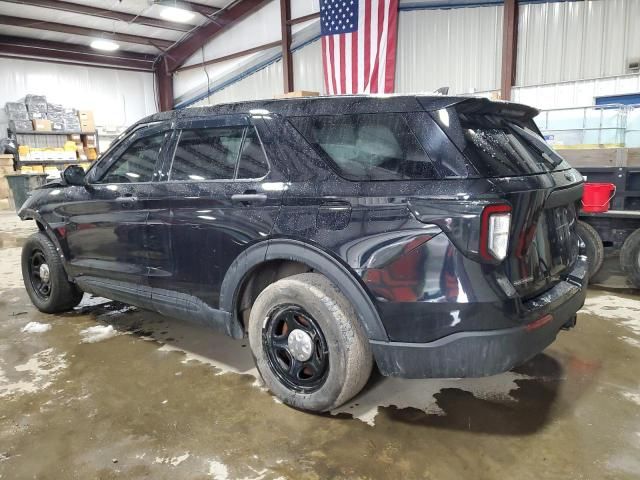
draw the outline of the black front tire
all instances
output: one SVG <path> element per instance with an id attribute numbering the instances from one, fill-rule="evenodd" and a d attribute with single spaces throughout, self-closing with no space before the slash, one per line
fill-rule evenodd
<path id="1" fill-rule="evenodd" d="M 626 273 L 631 284 L 636 288 L 640 288 L 640 229 L 636 229 L 632 234 L 628 236 L 623 245 L 620 254 L 620 262 L 622 270 Z"/>
<path id="2" fill-rule="evenodd" d="M 30 236 L 24 244 L 21 257 L 23 281 L 28 294 L 35 307 L 43 313 L 58 313 L 70 310 L 79 304 L 83 296 L 83 292 L 74 284 L 69 282 L 59 254 L 50 239 L 41 231 Z M 34 272 L 34 262 L 37 266 L 45 263 L 48 269 L 48 280 L 44 281 L 38 272 Z"/>
<path id="3" fill-rule="evenodd" d="M 597 231 L 592 226 L 587 223 L 582 221 L 577 221 L 577 233 L 586 245 L 586 251 L 589 264 L 589 280 L 593 279 L 599 271 L 602 266 L 604 258 L 604 248 L 603 243 Z"/>
<path id="4" fill-rule="evenodd" d="M 313 273 L 304 273 L 282 279 L 270 285 L 261 292 L 251 309 L 248 331 L 251 349 L 258 369 L 267 387 L 284 403 L 293 407 L 311 411 L 324 412 L 342 405 L 362 390 L 371 375 L 373 359 L 367 335 L 359 321 L 354 308 L 337 287 L 321 274 Z M 288 378 L 284 378 L 280 369 L 274 362 L 274 347 L 269 339 L 274 315 L 279 315 L 283 308 L 289 308 L 304 313 L 302 320 L 309 326 L 308 331 L 317 330 L 315 337 L 322 340 L 315 346 L 314 355 L 318 350 L 319 343 L 326 349 L 326 356 L 320 355 L 327 363 L 322 380 L 310 388 L 302 382 L 298 387 Z M 278 354 L 295 356 L 290 352 L 284 352 L 281 346 Z M 287 328 L 283 336 L 287 337 L 294 330 Z"/>

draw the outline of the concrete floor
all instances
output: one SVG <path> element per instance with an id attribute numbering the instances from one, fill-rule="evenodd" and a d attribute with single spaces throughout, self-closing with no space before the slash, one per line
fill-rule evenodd
<path id="1" fill-rule="evenodd" d="M 449 380 L 404 380 L 373 377 L 365 392 L 332 415 L 310 415 L 283 406 L 260 386 L 246 341 L 235 341 L 210 331 L 102 299 L 87 297 L 73 313 L 55 316 L 43 315 L 33 308 L 23 288 L 19 266 L 20 246 L 34 226 L 20 223 L 12 212 L 1 212 L 0 217 L 0 479 L 256 479 L 392 478 L 421 479 L 497 478 L 628 479 L 640 477 L 640 296 L 593 289 L 573 331 L 561 333 L 555 344 L 520 369 L 485 379 Z"/>

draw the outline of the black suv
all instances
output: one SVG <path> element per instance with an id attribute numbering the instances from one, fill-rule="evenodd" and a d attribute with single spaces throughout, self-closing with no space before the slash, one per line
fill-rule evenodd
<path id="1" fill-rule="evenodd" d="M 363 388 L 375 363 L 382 374 L 412 378 L 483 376 L 505 371 L 539 353 L 553 341 L 561 328 L 572 326 L 585 298 L 587 274 L 583 245 L 576 233 L 576 210 L 582 191 L 582 177 L 546 145 L 532 119 L 538 112 L 526 106 L 475 98 L 431 96 L 347 96 L 248 102 L 159 113 L 136 123 L 111 146 L 86 174 L 80 167 L 68 167 L 60 181 L 33 192 L 18 214 L 24 219 L 34 219 L 41 230 L 26 242 L 22 256 L 24 283 L 35 306 L 43 312 L 60 312 L 76 306 L 84 291 L 217 328 L 236 338 L 247 336 L 258 368 L 268 387 L 285 403 L 308 410 L 325 411 L 346 402 Z"/>

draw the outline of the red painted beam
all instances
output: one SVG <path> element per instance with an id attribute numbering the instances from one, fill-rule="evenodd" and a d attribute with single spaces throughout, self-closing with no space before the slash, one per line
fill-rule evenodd
<path id="1" fill-rule="evenodd" d="M 145 16 L 116 11 L 82 4 L 55 0 L 3 0 L 12 3 L 34 6 L 68 12 L 113 20 L 118 20 L 128 23 L 132 23 L 159 28 L 167 29 L 184 32 L 190 31 L 193 26 L 182 23 L 167 21 Z"/>
<path id="2" fill-rule="evenodd" d="M 219 34 L 244 17 L 256 11 L 270 0 L 242 0 L 229 8 L 221 11 L 210 22 L 195 29 L 187 38 L 173 46 L 165 54 L 167 67 L 172 73 L 176 70 L 194 53 L 208 41 Z"/>
<path id="3" fill-rule="evenodd" d="M 291 52 L 291 7 L 290 0 L 280 0 L 281 43 L 283 67 L 283 87 L 284 93 L 292 92 L 294 88 L 293 68 L 293 64 Z"/>
<path id="4" fill-rule="evenodd" d="M 28 59 L 33 58 L 54 61 L 61 61 L 83 65 L 94 64 L 117 68 L 152 71 L 155 60 L 155 56 L 129 52 L 118 51 L 114 52 L 102 52 L 86 47 L 59 42 L 38 40 L 26 38 L 0 35 L 0 53 L 6 56 Z"/>
<path id="5" fill-rule="evenodd" d="M 503 36 L 502 55 L 501 78 L 501 100 L 511 100 L 512 87 L 515 83 L 516 77 L 517 49 L 518 17 L 518 0 L 505 0 L 503 14 Z"/>
<path id="6" fill-rule="evenodd" d="M 158 39 L 153 39 L 146 37 L 121 33 L 116 33 L 73 25 L 50 22 L 33 19 L 3 15 L 0 15 L 0 25 L 9 25 L 35 29 L 53 31 L 97 38 L 107 38 L 116 41 L 146 45 L 156 45 L 161 48 L 167 49 L 173 45 L 173 41 Z"/>
<path id="7" fill-rule="evenodd" d="M 156 64 L 155 72 L 157 89 L 157 98 L 159 111 L 163 111 L 172 110 L 174 105 L 173 82 L 173 77 L 167 66 L 166 57 Z"/>

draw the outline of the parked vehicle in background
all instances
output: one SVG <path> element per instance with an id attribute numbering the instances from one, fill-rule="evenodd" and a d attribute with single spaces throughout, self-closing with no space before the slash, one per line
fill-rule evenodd
<path id="1" fill-rule="evenodd" d="M 577 207 L 582 191 L 582 177 L 545 143 L 532 119 L 538 111 L 526 106 L 474 98 L 414 96 L 381 97 L 347 96 L 248 102 L 156 114 L 135 124 L 85 173 L 77 167 L 68 167 L 62 181 L 35 192 L 20 211 L 21 218 L 36 220 L 40 230 L 25 245 L 22 256 L 25 285 L 35 306 L 45 312 L 59 312 L 74 307 L 86 291 L 168 315 L 215 327 L 236 338 L 247 336 L 259 371 L 272 392 L 290 406 L 326 412 L 349 400 L 363 388 L 375 363 L 381 374 L 412 378 L 482 376 L 506 371 L 536 355 L 552 342 L 561 328 L 572 327 L 586 296 L 587 266 L 576 229 Z"/>

